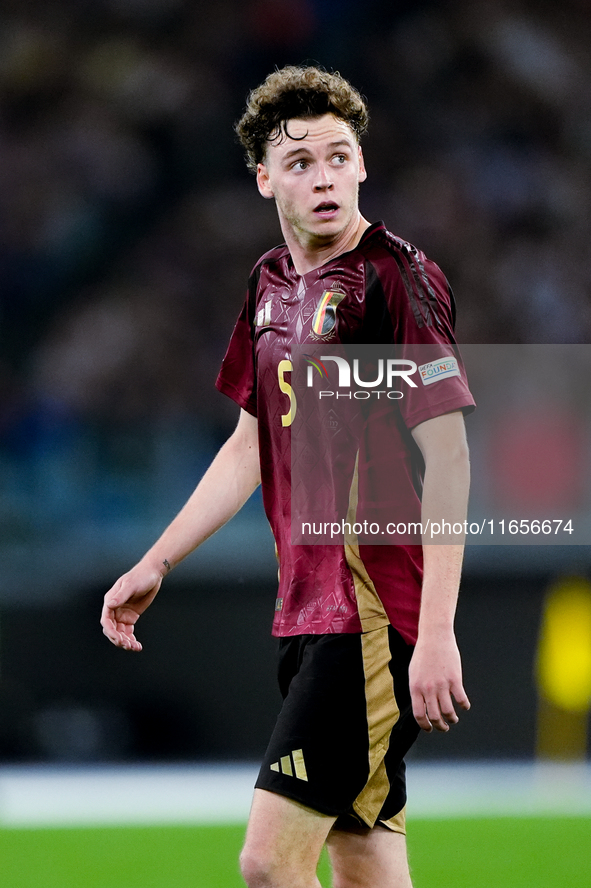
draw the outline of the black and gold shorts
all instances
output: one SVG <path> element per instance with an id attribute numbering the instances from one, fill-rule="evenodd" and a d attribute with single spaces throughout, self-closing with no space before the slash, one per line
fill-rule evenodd
<path id="1" fill-rule="evenodd" d="M 377 822 L 397 832 L 405 833 L 404 814 L 406 791 L 404 757 L 421 730 L 413 717 L 408 684 L 408 667 L 413 650 L 390 625 L 361 634 L 304 635 L 280 639 L 278 676 L 283 702 L 256 784 L 260 788 L 283 795 L 317 811 L 337 817 L 336 827 L 361 824 L 373 827 Z"/>

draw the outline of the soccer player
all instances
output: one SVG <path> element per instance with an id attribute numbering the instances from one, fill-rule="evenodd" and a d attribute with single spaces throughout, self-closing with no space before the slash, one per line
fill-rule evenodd
<path id="1" fill-rule="evenodd" d="M 436 358 L 450 358 L 452 371 L 413 387 L 408 397 L 396 403 L 387 457 L 403 500 L 420 499 L 423 521 L 464 516 L 470 479 L 463 416 L 474 404 L 453 348 L 454 300 L 443 273 L 417 249 L 389 233 L 381 222 L 371 225 L 358 210 L 358 187 L 367 178 L 360 141 L 367 128 L 368 113 L 360 94 L 340 76 L 312 67 L 287 67 L 271 74 L 250 96 L 237 130 L 262 197 L 275 200 L 285 244 L 262 256 L 251 274 L 245 305 L 235 327 L 216 385 L 241 407 L 239 423 L 178 515 L 139 563 L 117 581 L 105 597 L 101 625 L 113 644 L 134 652 L 142 649 L 135 635 L 136 620 L 155 598 L 167 573 L 238 511 L 259 483 L 277 547 L 281 575 L 273 631 L 280 638 L 279 680 L 284 702 L 257 780 L 240 867 L 249 888 L 317 888 L 317 861 L 326 843 L 337 888 L 409 888 L 411 883 L 405 845 L 405 755 L 421 729 L 445 731 L 459 720 L 454 706 L 469 708 L 453 626 L 462 560 L 462 544 L 369 545 L 350 539 L 336 545 L 291 545 L 290 440 L 297 433 L 298 411 L 291 384 L 292 348 L 300 344 L 378 343 L 433 346 Z"/>

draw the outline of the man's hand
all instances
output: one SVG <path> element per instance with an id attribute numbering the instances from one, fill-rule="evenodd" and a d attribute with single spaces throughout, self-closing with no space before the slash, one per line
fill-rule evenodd
<path id="1" fill-rule="evenodd" d="M 161 536 L 137 565 L 121 577 L 106 594 L 101 619 L 102 630 L 112 643 L 127 650 L 139 651 L 143 648 L 134 635 L 134 627 L 139 617 L 153 601 L 160 588 L 164 574 L 180 562 L 233 516 L 242 506 L 260 483 L 257 419 L 242 409 L 237 427 L 218 453 L 189 499 Z"/>
<path id="2" fill-rule="evenodd" d="M 470 702 L 463 687 L 460 656 L 453 631 L 448 631 L 434 639 L 424 640 L 419 637 L 409 668 L 410 689 L 414 716 L 420 727 L 430 733 L 433 728 L 446 733 L 451 725 L 457 723 L 459 719 L 454 707 L 452 697 L 460 708 L 466 710 L 470 709 Z"/>
<path id="3" fill-rule="evenodd" d="M 143 645 L 135 638 L 134 627 L 139 617 L 153 601 L 161 586 L 163 574 L 158 570 L 141 562 L 130 571 L 122 576 L 105 595 L 101 619 L 102 631 L 112 643 L 126 650 L 141 651 Z"/>

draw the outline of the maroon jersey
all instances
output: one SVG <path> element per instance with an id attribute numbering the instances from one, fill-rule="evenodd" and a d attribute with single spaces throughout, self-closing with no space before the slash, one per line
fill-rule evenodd
<path id="1" fill-rule="evenodd" d="M 419 250 L 389 233 L 381 222 L 368 228 L 356 248 L 301 276 L 296 273 L 286 245 L 273 249 L 259 260 L 250 278 L 246 301 L 233 333 L 216 385 L 258 421 L 263 502 L 276 542 L 280 573 L 273 632 L 277 636 L 368 631 L 390 622 L 408 642 L 416 642 L 422 578 L 422 548 L 420 544 L 398 545 L 341 544 L 335 545 L 293 545 L 291 525 L 291 434 L 297 432 L 298 410 L 291 383 L 292 351 L 301 344 L 399 344 L 438 346 L 434 358 L 453 355 L 454 303 L 450 288 L 441 270 Z M 390 430 L 395 439 L 389 449 L 390 459 L 396 461 L 395 473 L 398 495 L 420 514 L 420 489 L 416 480 L 417 450 L 409 430 L 423 421 L 451 411 L 473 409 L 474 403 L 462 372 L 413 389 L 412 395 L 399 402 L 397 418 Z"/>

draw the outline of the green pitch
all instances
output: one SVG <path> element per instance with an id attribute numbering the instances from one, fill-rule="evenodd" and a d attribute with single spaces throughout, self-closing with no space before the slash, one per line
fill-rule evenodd
<path id="1" fill-rule="evenodd" d="M 243 835 L 243 827 L 122 827 L 110 828 L 22 830 L 12 829 L 0 830 L 0 868 L 2 885 L 8 888 L 193 888 L 244 888 L 236 866 Z M 495 885 L 511 888 L 554 888 L 558 885 L 570 888 L 588 888 L 591 883 L 591 857 L 589 850 L 591 818 L 539 818 L 415 821 L 410 824 L 409 847 L 415 888 L 490 888 Z M 328 888 L 331 880 L 324 860 L 320 872 L 321 882 Z"/>

